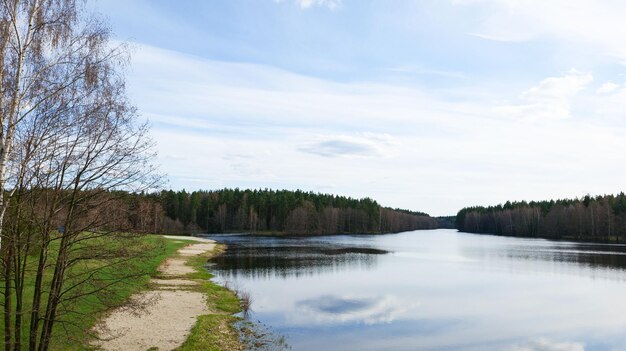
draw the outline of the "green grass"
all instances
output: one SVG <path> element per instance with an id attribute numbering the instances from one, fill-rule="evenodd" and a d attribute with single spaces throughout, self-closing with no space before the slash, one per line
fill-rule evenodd
<path id="1" fill-rule="evenodd" d="M 176 351 L 188 351 L 201 350 L 220 351 L 243 350 L 238 333 L 233 324 L 241 319 L 232 315 L 241 311 L 241 304 L 239 299 L 235 293 L 209 280 L 214 276 L 205 269 L 205 265 L 209 257 L 218 254 L 223 248 L 218 245 L 213 252 L 202 255 L 191 257 L 187 260 L 187 264 L 195 268 L 195 272 L 186 275 L 186 278 L 201 280 L 201 284 L 194 289 L 203 293 L 207 296 L 207 303 L 208 307 L 213 313 L 199 317 L 189 336 L 182 346 Z"/>
<path id="2" fill-rule="evenodd" d="M 223 248 L 218 245 L 214 251 L 204 255 L 200 255 L 191 257 L 187 260 L 187 264 L 195 269 L 194 273 L 187 274 L 185 278 L 201 280 L 201 284 L 197 289 L 205 294 L 208 298 L 207 300 L 210 308 L 224 313 L 233 314 L 241 312 L 241 304 L 239 299 L 234 292 L 215 283 L 209 280 L 214 277 L 205 267 L 206 262 L 211 256 L 219 254 Z"/>
<path id="3" fill-rule="evenodd" d="M 236 322 L 239 318 L 228 315 L 213 314 L 200 316 L 193 328 L 190 335 L 183 345 L 177 351 L 194 351 L 199 350 L 218 351 L 241 350 L 237 332 L 232 326 L 232 323 Z"/>
<path id="4" fill-rule="evenodd" d="M 77 248 L 81 250 L 100 250 L 100 252 L 122 249 L 140 254 L 138 258 L 129 260 L 112 267 L 106 267 L 108 260 L 86 260 L 73 267 L 68 278 L 68 284 L 74 279 L 80 279 L 82 274 L 95 271 L 94 279 L 98 284 L 120 280 L 120 281 L 98 294 L 91 295 L 72 301 L 71 306 L 66 306 L 63 310 L 62 322 L 55 324 L 52 341 L 50 346 L 50 350 L 90 350 L 94 348 L 89 345 L 93 338 L 90 332 L 98 320 L 103 317 L 111 306 L 118 306 L 126 302 L 131 295 L 148 288 L 150 277 L 158 273 L 157 267 L 169 256 L 174 255 L 176 251 L 188 243 L 164 239 L 163 237 L 150 235 L 118 238 L 113 235 L 109 237 L 87 241 Z M 31 305 L 35 275 L 26 273 L 24 308 L 29 318 Z M 28 329 L 30 321 L 28 317 L 23 323 L 22 338 L 22 344 L 27 347 Z M 50 246 L 51 262 L 55 260 L 57 246 Z M 52 273 L 52 268 L 45 272 L 45 282 L 49 283 Z M 4 320 L 0 324 L 0 338 L 4 338 Z M 132 276 L 132 279 L 120 279 L 126 276 Z M 31 258 L 34 266 L 35 258 Z"/>
<path id="5" fill-rule="evenodd" d="M 124 280 L 106 290 L 105 294 L 92 295 L 78 300 L 72 304 L 70 313 L 64 315 L 64 323 L 56 324 L 50 349 L 54 351 L 65 350 L 94 350 L 92 330 L 98 321 L 103 319 L 112 306 L 119 306 L 125 304 L 133 294 L 150 289 L 150 278 L 159 276 L 158 268 L 165 259 L 176 255 L 176 251 L 190 243 L 184 236 L 173 239 L 167 239 L 157 235 L 131 236 L 126 235 L 118 238 L 114 236 L 86 241 L 79 249 L 83 250 L 114 251 L 122 249 L 135 254 L 139 257 L 124 262 L 113 267 L 106 267 L 107 260 L 86 260 L 72 269 L 71 274 L 77 276 L 85 272 L 96 272 L 95 278 L 100 282 L 104 282 L 130 276 L 134 278 Z M 238 333 L 233 324 L 241 319 L 232 315 L 241 311 L 241 302 L 235 293 L 210 281 L 213 275 L 205 269 L 206 262 L 211 256 L 219 253 L 223 248 L 219 245 L 213 252 L 187 258 L 187 264 L 195 268 L 195 272 L 187 275 L 183 278 L 197 280 L 200 284 L 190 289 L 202 292 L 207 298 L 206 302 L 211 314 L 200 316 L 184 344 L 180 347 L 178 351 L 203 350 L 243 350 Z M 31 304 L 35 274 L 27 275 L 25 294 L 25 302 Z M 27 347 L 28 329 L 30 321 L 28 319 L 23 322 L 22 344 Z M 57 246 L 50 249 L 52 263 L 56 258 Z M 48 284 L 52 273 L 52 269 L 46 271 L 45 279 Z M 3 320 L 0 320 L 0 338 L 4 337 Z M 23 309 L 30 313 L 30 304 Z"/>

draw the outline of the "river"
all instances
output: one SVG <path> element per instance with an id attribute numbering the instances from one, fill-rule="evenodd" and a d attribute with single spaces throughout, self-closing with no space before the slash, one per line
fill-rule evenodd
<path id="1" fill-rule="evenodd" d="M 227 252 L 214 260 L 210 268 L 218 282 L 249 292 L 252 298 L 252 309 L 249 318 L 269 327 L 275 334 L 284 336 L 291 349 L 299 351 L 318 350 L 472 350 L 547 351 L 626 350 L 626 246 L 564 242 L 460 233 L 453 230 L 440 229 L 383 235 L 348 235 L 296 238 L 263 237 L 243 235 L 215 235 L 211 238 L 228 245 Z"/>

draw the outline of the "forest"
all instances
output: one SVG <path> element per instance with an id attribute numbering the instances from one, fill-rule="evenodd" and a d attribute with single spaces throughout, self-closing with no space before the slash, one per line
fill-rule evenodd
<path id="1" fill-rule="evenodd" d="M 98 202 L 103 204 L 93 211 L 85 214 L 83 221 L 93 231 L 105 232 L 122 229 L 134 233 L 180 234 L 201 233 L 246 232 L 262 234 L 283 234 L 308 235 L 351 233 L 372 234 L 450 227 L 450 217 L 434 218 L 425 213 L 382 207 L 374 200 L 367 198 L 361 199 L 302 191 L 221 189 L 208 191 L 163 191 L 154 193 L 119 191 L 97 192 Z M 65 210 L 58 212 L 51 221 L 54 228 L 62 228 Z M 39 198 L 51 195 L 52 191 L 41 190 L 28 193 Z M 84 191 L 81 196 L 85 197 L 96 196 Z"/>
<path id="2" fill-rule="evenodd" d="M 295 234 L 300 235 L 350 233 L 383 233 L 437 228 L 437 220 L 424 213 L 383 207 L 370 198 L 358 199 L 334 195 L 300 191 L 276 190 L 255 190 L 223 189 L 211 191 L 164 191 L 157 195 L 149 195 L 157 198 L 163 209 L 165 217 L 161 226 L 163 231 L 168 233 L 185 232 L 238 232 Z"/>
<path id="3" fill-rule="evenodd" d="M 484 207 L 480 206 L 464 208 L 458 212 L 456 219 L 456 226 L 460 231 L 474 233 L 487 233 L 499 235 L 527 237 L 537 237 L 553 239 L 583 240 L 609 242 L 626 242 L 626 196 L 623 192 L 617 195 L 592 196 L 587 195 L 579 199 L 565 199 L 544 201 L 518 202 L 507 202 L 502 205 Z"/>

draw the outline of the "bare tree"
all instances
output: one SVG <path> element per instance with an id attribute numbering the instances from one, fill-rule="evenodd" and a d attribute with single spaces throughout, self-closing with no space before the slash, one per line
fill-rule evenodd
<path id="1" fill-rule="evenodd" d="M 117 300 L 108 294 L 112 286 L 130 278 L 123 264 L 144 254 L 121 243 L 134 239 L 121 233 L 129 224 L 117 191 L 143 191 L 156 184 L 147 124 L 140 122 L 133 107 L 126 98 L 122 68 L 128 58 L 127 47 L 121 46 L 111 49 L 108 30 L 100 20 L 80 16 L 82 9 L 72 0 L 1 0 L 0 5 L 0 180 L 0 252 L 2 256 L 2 294 L 5 350 L 22 350 L 23 335 L 28 334 L 28 350 L 48 350 L 55 325 L 67 326 L 66 315 L 78 313 L 73 307 L 77 301 L 90 297 L 106 302 L 102 306 L 109 306 Z M 23 288 L 28 277 L 35 277 L 31 292 Z M 101 245 L 103 240 L 119 240 L 119 245 Z M 29 310 L 25 310 L 26 299 L 30 300 Z"/>
<path id="2" fill-rule="evenodd" d="M 3 38 L 0 42 L 0 170 L 0 188 L 6 193 L 12 186 L 9 175 L 11 171 L 10 159 L 14 148 L 14 141 L 17 129 L 33 111 L 52 99 L 72 81 L 70 77 L 56 74 L 59 70 L 77 68 L 76 63 L 67 61 L 73 54 L 70 48 L 78 46 L 72 29 L 77 20 L 75 3 L 71 0 L 58 1 L 46 0 L 21 1 L 17 0 L 3 0 L 0 6 L 0 34 Z M 8 204 L 7 197 L 10 193 L 0 197 L 0 229 Z"/>

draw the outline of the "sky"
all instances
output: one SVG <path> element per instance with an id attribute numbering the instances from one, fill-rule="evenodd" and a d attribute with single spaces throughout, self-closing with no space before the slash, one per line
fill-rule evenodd
<path id="1" fill-rule="evenodd" d="M 142 116 L 150 121 L 162 172 L 168 175 L 167 188 L 193 190 L 229 187 L 302 190 L 376 199 L 381 205 L 427 212 L 432 215 L 453 215 L 464 206 L 500 204 L 508 200 L 537 200 L 623 192 L 626 161 L 626 2 L 589 0 L 216 0 L 161 1 L 157 0 L 92 0 L 88 6 L 108 19 L 115 41 L 131 42 L 133 49 L 127 80 L 128 93 Z"/>

